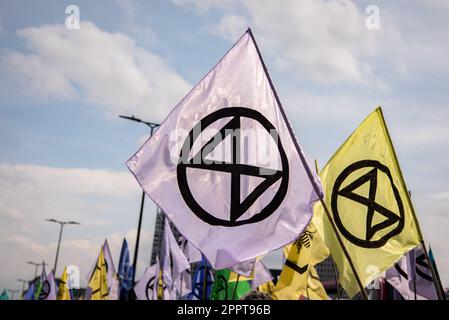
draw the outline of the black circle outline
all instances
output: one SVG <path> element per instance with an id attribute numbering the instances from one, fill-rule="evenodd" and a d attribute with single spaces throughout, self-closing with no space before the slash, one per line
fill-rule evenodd
<path id="1" fill-rule="evenodd" d="M 149 296 L 149 288 L 153 294 L 154 290 L 154 284 L 155 276 L 151 276 L 146 285 L 145 293 L 147 298 L 147 300 L 151 300 Z"/>
<path id="2" fill-rule="evenodd" d="M 184 142 L 180 154 L 180 158 L 177 167 L 177 174 L 178 186 L 182 196 L 186 204 L 197 217 L 209 224 L 218 226 L 233 227 L 261 221 L 267 218 L 277 209 L 284 199 L 288 189 L 289 171 L 289 166 L 286 154 L 278 135 L 277 140 L 272 137 L 278 148 L 282 166 L 281 177 L 281 182 L 278 191 L 269 204 L 258 213 L 247 219 L 234 222 L 217 218 L 213 216 L 203 209 L 194 198 L 190 190 L 187 179 L 187 168 L 186 164 L 194 142 L 205 128 L 220 119 L 228 117 L 239 116 L 252 119 L 260 123 L 271 135 L 273 131 L 277 132 L 276 128 L 260 113 L 252 109 L 241 107 L 227 107 L 214 112 L 205 117 L 196 124 L 190 132 Z M 184 153 L 184 150 L 189 151 Z"/>
<path id="3" fill-rule="evenodd" d="M 361 247 L 368 248 L 378 248 L 383 246 L 387 243 L 389 239 L 401 233 L 404 227 L 405 219 L 403 203 L 398 190 L 393 181 L 391 173 L 388 167 L 375 160 L 362 160 L 353 163 L 345 168 L 340 174 L 335 181 L 331 197 L 331 205 L 333 217 L 336 225 L 345 238 L 354 244 Z M 384 173 L 389 179 L 399 210 L 399 223 L 394 229 L 377 240 L 373 241 L 360 239 L 351 234 L 344 226 L 339 216 L 337 200 L 339 195 L 340 188 L 345 179 L 352 173 L 366 167 L 371 167 L 376 168 Z"/>
<path id="4" fill-rule="evenodd" d="M 43 284 L 42 285 L 41 289 L 39 293 L 39 300 L 44 300 L 49 296 L 51 289 L 50 284 L 48 280 L 45 280 Z M 45 291 L 44 292 L 44 287 L 47 290 Z"/>

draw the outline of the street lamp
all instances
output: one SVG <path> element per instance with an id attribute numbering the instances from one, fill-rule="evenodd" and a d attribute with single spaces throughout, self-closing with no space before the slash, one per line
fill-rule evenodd
<path id="1" fill-rule="evenodd" d="M 23 296 L 25 289 L 25 284 L 29 281 L 21 279 L 17 279 L 17 281 L 22 282 L 22 292 L 21 297 L 23 300 Z"/>
<path id="2" fill-rule="evenodd" d="M 33 278 L 33 280 L 36 278 L 38 271 L 39 266 L 46 265 L 48 264 L 44 263 L 37 263 L 32 261 L 28 261 L 27 264 L 29 264 L 35 266 L 35 270 Z"/>
<path id="3" fill-rule="evenodd" d="M 61 221 L 51 218 L 53 219 L 46 219 L 46 221 L 51 222 L 58 223 L 60 226 L 60 230 L 57 248 L 55 261 L 53 270 L 54 274 L 56 274 L 56 270 L 59 253 L 60 247 L 61 238 L 64 225 L 68 224 L 73 225 L 80 225 L 80 223 L 75 221 Z"/>
<path id="4" fill-rule="evenodd" d="M 11 295 L 11 300 L 14 300 L 15 293 L 18 293 L 19 291 L 20 290 L 15 290 L 7 289 L 8 293 L 9 291 Z"/>
<path id="5" fill-rule="evenodd" d="M 140 238 L 141 226 L 143 213 L 145 196 L 145 192 L 143 191 L 142 190 L 141 204 L 140 208 L 140 212 L 138 224 L 136 241 L 134 254 L 133 261 L 133 267 L 134 271 L 132 277 L 132 283 L 134 286 L 136 270 L 138 253 Z M 144 121 L 140 119 L 135 117 L 134 115 L 130 116 L 127 116 L 119 115 L 119 117 L 125 119 L 133 121 L 140 123 L 142 123 L 150 127 L 150 137 L 152 137 L 153 133 L 156 128 L 160 126 L 160 124 Z"/>

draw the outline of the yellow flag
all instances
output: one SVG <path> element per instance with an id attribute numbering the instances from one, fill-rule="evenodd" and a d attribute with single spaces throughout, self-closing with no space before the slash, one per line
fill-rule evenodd
<path id="1" fill-rule="evenodd" d="M 402 255 L 420 243 L 421 237 L 409 196 L 382 113 L 381 108 L 377 108 L 362 123 L 336 152 L 321 172 L 320 177 L 324 188 L 326 205 L 354 264 L 363 285 L 365 286 L 400 259 Z M 315 206 L 314 223 L 323 237 L 340 272 L 340 282 L 349 296 L 352 297 L 360 291 L 353 273 L 329 222 L 320 203 Z"/>
<path id="2" fill-rule="evenodd" d="M 68 286 L 67 281 L 68 281 L 67 268 L 68 267 L 65 267 L 60 281 L 59 288 L 58 296 L 58 300 L 71 300 Z"/>
<path id="3" fill-rule="evenodd" d="M 91 300 L 108 300 L 108 295 L 109 293 L 107 281 L 107 275 L 106 264 L 105 262 L 103 248 L 102 248 L 99 255 L 95 270 L 90 281 L 89 282 L 88 286 L 92 289 Z"/>
<path id="4" fill-rule="evenodd" d="M 249 277 L 246 277 L 242 275 L 240 275 L 234 272 L 230 271 L 228 282 L 237 282 L 237 278 L 239 282 L 240 281 L 249 281 L 253 279 L 254 275 L 254 267 Z"/>
<path id="5" fill-rule="evenodd" d="M 275 286 L 273 282 L 274 281 L 269 281 L 265 283 L 260 285 L 258 288 L 258 291 L 266 293 L 272 296 L 275 290 Z"/>
<path id="6" fill-rule="evenodd" d="M 273 297 L 279 300 L 298 300 L 305 290 L 309 276 L 309 271 L 310 267 L 326 259 L 329 255 L 329 251 L 324 244 L 322 239 L 314 225 L 310 223 L 306 230 L 298 239 L 295 243 L 289 246 L 289 253 L 286 260 L 279 279 L 277 283 Z"/>
<path id="7" fill-rule="evenodd" d="M 307 288 L 305 292 L 305 296 L 310 300 L 328 300 L 330 299 L 327 294 L 323 285 L 320 280 L 317 272 L 314 266 L 311 266 L 310 269 L 309 276 L 307 284 Z"/>

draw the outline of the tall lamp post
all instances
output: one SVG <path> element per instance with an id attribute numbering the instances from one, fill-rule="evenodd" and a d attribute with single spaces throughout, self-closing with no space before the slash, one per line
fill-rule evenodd
<path id="1" fill-rule="evenodd" d="M 51 222 L 57 223 L 60 225 L 60 229 L 58 242 L 55 260 L 53 271 L 55 275 L 56 273 L 56 271 L 59 253 L 61 240 L 62 236 L 63 229 L 64 225 L 68 224 L 71 225 L 80 225 L 80 223 L 75 221 L 61 221 L 54 219 L 46 219 L 46 221 Z"/>
<path id="2" fill-rule="evenodd" d="M 134 286 L 136 270 L 138 253 L 140 238 L 141 226 L 143 213 L 145 196 L 145 192 L 143 190 L 142 192 L 141 203 L 140 207 L 140 211 L 138 223 L 136 242 L 135 247 L 133 259 L 133 267 L 134 271 L 132 277 L 132 283 Z M 125 119 L 133 121 L 147 125 L 150 129 L 150 136 L 151 138 L 153 134 L 155 129 L 160 126 L 160 124 L 144 121 L 138 118 L 135 118 L 134 115 L 130 116 L 125 116 L 121 115 L 118 117 Z"/>
<path id="3" fill-rule="evenodd" d="M 14 300 L 15 294 L 16 293 L 20 292 L 18 291 L 20 290 L 15 290 L 7 289 L 7 291 L 9 291 L 11 295 L 11 300 Z"/>
<path id="4" fill-rule="evenodd" d="M 22 292 L 21 297 L 23 300 L 23 297 L 25 289 L 25 284 L 29 281 L 21 279 L 18 279 L 16 280 L 22 283 Z"/>
<path id="5" fill-rule="evenodd" d="M 39 266 L 42 266 L 43 265 L 42 261 L 41 263 L 37 263 L 32 261 L 28 261 L 27 264 L 33 265 L 35 268 L 33 279 L 33 280 L 37 277 L 38 271 Z M 48 265 L 46 264 L 44 263 L 44 265 Z"/>

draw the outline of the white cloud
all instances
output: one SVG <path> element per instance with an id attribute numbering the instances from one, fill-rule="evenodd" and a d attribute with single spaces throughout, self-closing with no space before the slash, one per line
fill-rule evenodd
<path id="1" fill-rule="evenodd" d="M 199 14 L 203 14 L 212 9 L 229 9 L 234 5 L 235 1 L 233 0 L 171 0 L 175 4 L 187 8 L 191 8 L 195 10 Z"/>
<path id="2" fill-rule="evenodd" d="M 161 57 L 136 45 L 133 40 L 122 34 L 103 31 L 90 22 L 82 22 L 79 31 L 68 30 L 62 25 L 47 25 L 19 30 L 16 35 L 25 42 L 30 52 L 26 53 L 12 51 L 4 52 L 1 58 L 3 65 L 22 83 L 22 92 L 32 97 L 59 99 L 76 99 L 99 106 L 108 114 L 113 115 L 120 113 L 133 113 L 158 119 L 163 118 L 166 114 L 187 91 L 189 86 Z"/>
<path id="3" fill-rule="evenodd" d="M 360 11 L 353 2 L 346 0 L 333 1 L 313 0 L 284 0 L 280 6 L 278 2 L 263 0 L 241 0 L 240 3 L 246 10 L 234 11 L 225 14 L 217 25 L 210 28 L 214 34 L 218 34 L 227 39 L 235 39 L 236 29 L 245 25 L 251 26 L 265 47 L 270 49 L 274 56 L 278 57 L 278 63 L 290 69 L 293 67 L 297 72 L 310 74 L 314 79 L 325 83 L 341 81 L 360 84 L 375 84 L 382 87 L 382 83 L 374 76 L 370 60 L 380 47 L 378 38 L 379 32 L 368 30 L 365 26 L 365 13 Z M 390 37 L 389 33 L 394 33 L 392 28 L 385 23 L 382 30 L 382 38 Z M 245 30 L 241 28 L 240 34 Z"/>
<path id="4" fill-rule="evenodd" d="M 440 193 L 430 194 L 429 196 L 434 199 L 444 201 L 449 201 L 449 192 L 438 192 Z"/>
<path id="5" fill-rule="evenodd" d="M 249 25 L 247 21 L 244 17 L 234 14 L 226 14 L 220 21 L 218 25 L 209 26 L 208 30 L 210 33 L 224 38 L 230 41 L 235 42 L 242 34 L 242 33 Z"/>
<path id="6" fill-rule="evenodd" d="M 74 264 L 80 267 L 82 279 L 95 259 L 98 251 L 105 238 L 108 239 L 115 262 L 117 263 L 123 238 L 127 238 L 132 254 L 135 244 L 137 217 L 139 209 L 141 190 L 130 173 L 80 168 L 58 168 L 45 166 L 0 164 L 0 252 L 4 263 L 0 275 L 0 286 L 16 287 L 16 278 L 30 278 L 34 269 L 25 262 L 29 260 L 40 261 L 44 260 L 52 265 L 56 251 L 58 226 L 52 223 L 45 222 L 45 218 L 54 218 L 62 220 L 74 220 L 82 222 L 80 226 L 67 226 L 64 230 L 60 259 L 58 263 L 58 273 L 65 264 Z M 148 201 L 145 212 L 145 217 L 141 236 L 138 272 L 138 277 L 150 260 L 154 223 L 154 206 Z"/>

